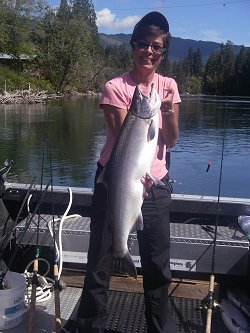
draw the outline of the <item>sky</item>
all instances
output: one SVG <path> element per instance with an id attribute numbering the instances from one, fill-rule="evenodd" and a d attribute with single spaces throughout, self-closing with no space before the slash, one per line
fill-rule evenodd
<path id="1" fill-rule="evenodd" d="M 250 0 L 233 0 L 229 1 L 211 0 L 167 0 L 163 1 L 159 0 L 92 0 L 96 12 L 98 32 L 103 33 L 112 34 L 123 33 L 128 34 L 132 33 L 133 28 L 140 18 L 150 11 L 159 11 L 167 17 L 170 25 L 170 31 L 172 36 L 181 38 L 225 43 L 229 40 L 236 45 L 241 45 L 250 46 Z M 59 5 L 60 0 L 47 0 L 50 5 Z"/>

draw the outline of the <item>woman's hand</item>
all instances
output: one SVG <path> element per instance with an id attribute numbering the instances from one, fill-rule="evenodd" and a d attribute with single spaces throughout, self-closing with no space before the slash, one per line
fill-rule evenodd
<path id="1" fill-rule="evenodd" d="M 170 90 L 165 90 L 166 94 L 164 98 L 161 102 L 161 110 L 164 114 L 164 112 L 168 112 L 173 109 L 173 99 L 174 93 L 172 89 L 168 89 Z"/>
<path id="2" fill-rule="evenodd" d="M 170 148 L 175 146 L 177 142 L 179 134 L 178 117 L 179 119 L 179 104 L 177 103 L 173 104 L 174 91 L 170 88 L 165 90 L 166 93 L 161 105 L 162 125 L 162 133 L 164 142 L 167 147 Z"/>
<path id="3" fill-rule="evenodd" d="M 141 181 L 144 186 L 146 190 L 143 194 L 144 198 L 148 197 L 148 193 L 147 190 L 149 190 L 152 186 L 154 183 L 151 177 L 150 179 L 150 176 L 146 175 L 142 177 L 141 180 Z"/>

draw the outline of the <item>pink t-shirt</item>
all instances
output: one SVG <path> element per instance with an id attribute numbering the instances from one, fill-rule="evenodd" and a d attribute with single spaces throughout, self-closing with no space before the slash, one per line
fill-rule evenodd
<path id="1" fill-rule="evenodd" d="M 100 100 L 100 108 L 104 104 L 111 105 L 121 109 L 129 110 L 136 85 L 136 83 L 131 79 L 130 75 L 127 71 L 126 73 L 109 81 L 105 85 L 104 90 Z M 161 130 L 162 126 L 162 119 L 161 112 L 159 112 L 159 129 L 160 127 L 157 150 L 155 158 L 153 162 L 151 174 L 161 180 L 167 173 L 166 164 L 166 146 L 163 142 Z M 180 103 L 181 101 L 176 83 L 174 79 L 168 77 L 164 77 L 156 73 L 155 72 L 153 80 L 154 86 L 159 95 L 161 100 L 166 96 L 166 90 L 172 89 L 174 91 L 173 104 Z M 110 156 L 113 146 L 115 142 L 115 138 L 107 125 L 106 134 L 106 142 L 101 152 L 99 162 L 103 166 L 105 166 Z M 149 94 L 151 88 L 148 87 L 147 91 L 141 90 L 145 94 Z"/>

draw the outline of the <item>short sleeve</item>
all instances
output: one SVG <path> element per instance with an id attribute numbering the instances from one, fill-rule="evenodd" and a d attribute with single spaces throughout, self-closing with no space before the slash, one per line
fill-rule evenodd
<path id="1" fill-rule="evenodd" d="M 105 85 L 104 88 L 99 104 L 100 106 L 106 104 L 114 106 L 118 108 L 125 109 L 127 110 L 128 104 L 123 92 L 122 86 L 120 86 L 119 82 L 108 81 Z"/>
<path id="2" fill-rule="evenodd" d="M 170 87 L 173 91 L 174 92 L 173 99 L 173 104 L 176 104 L 181 103 L 181 99 L 179 93 L 177 84 L 175 80 L 173 78 L 170 83 Z"/>

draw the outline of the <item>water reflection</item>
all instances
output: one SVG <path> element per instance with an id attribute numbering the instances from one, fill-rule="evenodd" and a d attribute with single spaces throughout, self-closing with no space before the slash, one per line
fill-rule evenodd
<path id="1" fill-rule="evenodd" d="M 54 184 L 58 185 L 92 187 L 96 164 L 99 154 L 104 142 L 105 126 L 102 112 L 98 106 L 98 98 L 93 96 L 55 101 L 51 101 L 47 104 L 19 105 L 0 105 L 0 120 L 2 127 L 0 134 L 1 141 L 0 162 L 7 158 L 15 160 L 15 165 L 9 177 L 10 181 L 29 183 L 34 176 L 41 182 L 41 171 L 43 166 L 43 183 L 48 182 L 50 175 L 50 158 L 52 162 L 52 172 Z M 250 165 L 249 149 L 250 123 L 250 99 L 246 98 L 205 96 L 182 96 L 182 100 L 180 116 L 180 138 L 177 146 L 172 149 L 170 176 L 176 180 L 173 191 L 180 193 L 210 195 L 218 195 L 219 174 L 222 155 L 223 161 L 221 196 L 250 197 L 249 187 L 250 181 L 249 169 Z M 222 153 L 222 143 L 225 134 L 225 147 Z M 208 173 L 206 171 L 208 162 L 212 163 Z"/>
<path id="2" fill-rule="evenodd" d="M 235 98 L 215 97 L 188 97 L 183 97 L 180 116 L 180 139 L 178 144 L 172 151 L 172 155 L 171 176 L 176 179 L 176 183 L 174 187 L 176 193 L 186 193 L 210 195 L 218 195 L 219 175 L 221 160 L 223 157 L 222 174 L 222 181 L 221 194 L 225 196 L 245 197 L 250 198 L 250 191 L 246 184 L 250 182 L 250 177 L 247 170 L 250 168 L 249 148 L 250 124 L 250 99 L 243 99 L 239 98 L 239 104 Z M 206 170 L 208 162 L 212 162 L 208 173 Z M 223 135 L 225 139 L 224 151 L 222 152 Z"/>

